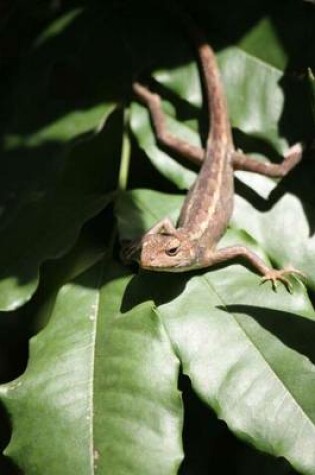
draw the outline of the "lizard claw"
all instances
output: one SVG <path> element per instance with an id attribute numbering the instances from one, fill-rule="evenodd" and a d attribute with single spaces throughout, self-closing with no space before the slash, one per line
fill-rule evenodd
<path id="1" fill-rule="evenodd" d="M 290 281 L 284 276 L 287 274 L 294 274 L 298 275 L 302 277 L 306 277 L 305 273 L 302 272 L 290 266 L 288 267 L 280 270 L 272 269 L 265 273 L 261 280 L 261 284 L 262 284 L 267 281 L 271 281 L 272 286 L 273 290 L 275 290 L 276 292 L 277 286 L 277 281 L 281 281 L 289 292 L 292 293 L 292 285 Z"/>

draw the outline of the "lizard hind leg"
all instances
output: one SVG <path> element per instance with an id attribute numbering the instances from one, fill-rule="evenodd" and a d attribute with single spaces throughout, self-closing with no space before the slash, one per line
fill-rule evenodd
<path id="1" fill-rule="evenodd" d="M 262 175 L 271 177 L 280 178 L 285 176 L 301 161 L 303 152 L 303 148 L 300 143 L 296 143 L 296 144 L 289 148 L 289 149 L 284 156 L 283 161 L 279 164 L 272 163 L 268 162 L 261 162 L 256 160 L 250 156 L 246 155 L 239 151 L 235 151 L 232 156 L 234 170 L 241 170 L 245 171 L 254 172 Z"/>

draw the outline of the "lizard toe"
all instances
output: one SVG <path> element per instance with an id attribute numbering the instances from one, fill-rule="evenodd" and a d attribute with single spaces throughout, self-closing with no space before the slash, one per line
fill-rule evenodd
<path id="1" fill-rule="evenodd" d="M 263 283 L 267 281 L 271 281 L 272 286 L 273 290 L 275 290 L 276 292 L 277 286 L 277 282 L 279 281 L 283 283 L 287 290 L 291 293 L 292 293 L 292 285 L 289 280 L 285 277 L 285 274 L 291 273 L 292 271 L 288 269 L 278 270 L 274 269 L 270 269 L 261 279 L 261 283 Z"/>

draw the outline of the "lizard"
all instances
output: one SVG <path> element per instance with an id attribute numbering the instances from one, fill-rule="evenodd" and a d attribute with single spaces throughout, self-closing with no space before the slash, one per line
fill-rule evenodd
<path id="1" fill-rule="evenodd" d="M 257 161 L 234 147 L 225 93 L 214 51 L 207 41 L 205 34 L 186 13 L 181 12 L 181 17 L 197 52 L 205 96 L 210 118 L 208 136 L 205 149 L 190 144 L 168 132 L 165 118 L 162 108 L 160 96 L 153 92 L 137 81 L 132 86 L 134 94 L 149 110 L 157 142 L 168 149 L 172 150 L 200 166 L 200 170 L 195 182 L 186 195 L 176 227 L 172 223 L 169 218 L 165 218 L 156 224 L 140 238 L 131 243 L 122 253 L 127 260 L 137 260 L 141 268 L 152 271 L 181 272 L 214 266 L 236 258 L 244 260 L 262 276 L 262 282 L 270 281 L 274 290 L 280 280 L 291 292 L 291 285 L 286 275 L 291 274 L 305 275 L 292 267 L 281 269 L 271 268 L 255 253 L 244 245 L 234 245 L 223 248 L 217 248 L 220 239 L 227 229 L 233 210 L 234 184 L 233 170 L 245 170 L 271 177 L 283 177 L 300 162 L 303 152 L 302 144 L 298 143 L 290 147 L 280 164 Z"/>

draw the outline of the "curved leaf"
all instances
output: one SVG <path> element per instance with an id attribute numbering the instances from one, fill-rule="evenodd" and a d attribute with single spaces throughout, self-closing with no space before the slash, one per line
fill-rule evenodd
<path id="1" fill-rule="evenodd" d="M 236 45 L 226 48 L 218 53 L 218 60 L 226 92 L 232 126 L 251 137 L 259 140 L 260 151 L 263 143 L 265 149 L 284 153 L 291 138 L 304 140 L 310 128 L 309 117 L 310 107 L 305 111 L 306 84 L 284 76 L 283 72 L 287 59 L 286 54 L 272 24 L 267 18 L 260 23 Z M 161 173 L 176 184 L 180 188 L 191 185 L 192 180 L 191 171 L 180 166 L 156 146 L 156 142 L 152 134 L 152 127 L 147 115 L 138 107 L 133 107 L 131 126 L 140 146 L 146 151 L 148 157 Z M 170 93 L 174 93 L 186 103 L 188 112 L 188 105 L 199 108 L 203 101 L 200 83 L 200 73 L 197 67 L 197 61 L 194 57 L 191 62 L 171 69 L 154 71 L 153 76 Z M 168 103 L 163 101 L 167 121 L 167 125 L 170 131 L 194 144 L 200 144 L 198 125 L 189 119 L 189 130 L 182 121 L 174 122 Z M 169 47 L 181 50 L 180 37 L 174 42 Z M 290 95 L 292 106 L 287 104 L 286 95 Z M 299 116 L 303 120 L 304 128 L 299 125 Z M 296 113 L 292 114 L 289 109 L 295 107 Z M 251 144 L 248 138 L 247 146 Z M 235 143 L 243 146 L 244 139 L 241 144 Z"/>
<path id="2" fill-rule="evenodd" d="M 81 228 L 86 221 L 103 209 L 110 199 L 109 193 L 116 189 L 122 127 L 121 123 L 111 116 L 117 106 L 117 98 L 125 86 L 123 79 L 127 74 L 126 61 L 122 61 L 124 48 L 117 38 L 117 33 L 110 14 L 111 8 L 107 7 L 103 10 L 83 8 L 70 10 L 51 24 L 23 57 L 13 92 L 6 100 L 10 106 L 1 145 L 0 182 L 0 211 L 1 215 L 0 236 L 0 310 L 12 310 L 30 299 L 38 284 L 39 267 L 43 261 L 60 256 L 72 246 Z M 119 62 L 111 46 L 114 34 L 116 46 L 121 48 Z M 100 62 L 97 54 L 90 54 L 100 48 L 106 60 Z M 106 123 L 111 115 L 110 125 Z"/>
<path id="3" fill-rule="evenodd" d="M 240 48 L 232 47 L 222 52 L 218 56 L 227 95 L 232 126 L 251 136 L 264 142 L 269 147 L 281 153 L 286 150 L 288 141 L 279 135 L 279 122 L 282 116 L 285 103 L 285 98 L 280 83 L 282 72 L 273 66 L 259 60 Z M 172 181 L 180 188 L 191 186 L 194 178 L 191 171 L 178 163 L 157 146 L 148 113 L 135 104 L 132 109 L 131 127 L 140 145 L 145 151 L 152 162 L 163 175 Z M 182 80 L 180 83 L 178 71 L 160 72 L 156 73 L 155 77 L 185 100 L 191 100 L 193 105 L 201 100 L 201 89 L 198 83 L 198 70 L 190 62 L 185 71 L 181 73 Z M 188 126 L 181 122 L 175 122 L 167 107 L 167 103 L 163 101 L 167 122 L 168 129 L 175 135 L 195 145 L 200 145 L 200 137 L 196 130 L 196 125 L 190 121 Z M 295 128 L 294 121 L 290 127 Z M 292 95 L 294 90 L 294 82 L 292 88 Z"/>
<path id="4" fill-rule="evenodd" d="M 177 388 L 179 365 L 163 326 L 149 302 L 122 314 L 120 310 L 130 277 L 107 259 L 63 286 L 59 291 L 51 311 L 50 320 L 46 328 L 31 340 L 29 364 L 25 373 L 17 380 L 1 388 L 1 397 L 11 416 L 13 425 L 13 437 L 6 452 L 28 474 L 37 475 L 67 473 L 75 473 L 84 475 L 97 473 L 134 474 L 176 475 L 182 456 L 181 440 L 182 418 L 181 400 Z"/>
<path id="5" fill-rule="evenodd" d="M 312 340 L 305 335 L 311 335 L 314 329 L 315 314 L 303 285 L 295 280 L 293 293 L 289 294 L 280 284 L 276 293 L 272 291 L 270 285 L 258 286 L 261 278 L 243 267 L 227 265 L 224 269 L 203 274 L 191 279 L 189 274 L 174 277 L 163 273 L 163 279 L 145 272 L 137 278 L 134 290 L 141 288 L 145 294 L 154 299 L 174 347 L 182 363 L 184 373 L 190 377 L 194 389 L 204 401 L 208 403 L 236 434 L 256 447 L 271 454 L 287 458 L 301 473 L 315 474 L 314 446 L 315 440 L 315 406 L 314 402 L 315 368 L 304 354 L 315 360 Z M 149 228 L 155 219 L 166 215 L 175 217 L 180 208 L 182 197 L 137 189 L 118 201 L 117 209 L 122 236 L 135 237 L 133 230 L 139 232 L 142 225 Z M 250 247 L 264 259 L 267 259 L 246 233 L 239 232 L 232 224 L 219 246 L 241 243 Z M 265 223 L 266 235 L 273 226 Z M 131 214 L 134 218 L 128 222 L 123 218 Z M 251 222 L 251 215 L 247 215 L 247 220 Z"/>
<path id="6" fill-rule="evenodd" d="M 25 181 L 24 188 L 11 193 L 11 197 L 2 212 L 2 220 L 0 230 L 1 251 L 0 256 L 0 309 L 10 310 L 21 305 L 31 297 L 38 285 L 39 268 L 44 260 L 58 257 L 66 252 L 74 243 L 84 223 L 103 209 L 111 198 L 110 192 L 116 188 L 118 172 L 119 134 L 117 134 L 117 121 L 113 118 L 101 133 L 73 147 L 63 159 L 63 169 L 48 176 L 40 176 L 32 182 Z M 10 186 L 16 186 L 16 182 L 10 182 Z M 44 183 L 45 177 L 49 183 Z"/>
<path id="7" fill-rule="evenodd" d="M 235 209 L 231 224 L 238 228 L 243 229 L 259 242 L 270 257 L 279 267 L 293 266 L 299 269 L 305 273 L 309 284 L 313 288 L 315 288 L 315 272 L 314 267 L 315 245 L 315 237 L 312 229 L 309 223 L 313 221 L 315 214 L 314 204 L 308 203 L 302 204 L 298 197 L 291 193 L 286 193 L 269 209 L 259 211 L 251 204 L 247 202 L 244 198 L 237 196 Z M 256 176 L 250 178 L 251 186 L 263 196 L 270 196 L 275 191 L 275 185 L 272 180 Z M 244 179 L 245 183 L 249 181 L 245 173 L 238 174 Z"/>
<path id="8" fill-rule="evenodd" d="M 315 249 L 315 238 L 309 235 L 310 231 L 305 210 L 296 197 L 287 193 L 268 211 L 260 212 L 244 199 L 237 195 L 234 212 L 229 229 L 234 232 L 220 241 L 219 248 L 227 244 L 237 244 L 239 234 L 245 231 L 248 237 L 251 237 L 250 244 L 257 243 L 270 258 L 275 263 L 280 267 L 292 265 L 305 272 L 308 284 L 313 287 L 315 283 L 314 261 Z M 120 232 L 122 239 L 133 239 L 146 231 L 159 220 L 166 216 L 176 223 L 184 197 L 175 195 L 168 195 L 150 190 L 134 190 L 119 197 L 116 207 Z M 255 176 L 256 188 L 263 195 L 268 195 L 275 185 L 273 181 L 264 177 Z M 245 171 L 239 174 L 247 177 Z M 313 207 L 308 212 L 313 213 Z M 131 221 L 130 216 L 134 217 Z"/>
<path id="9" fill-rule="evenodd" d="M 159 310 L 183 366 L 183 372 L 190 377 L 193 387 L 202 399 L 209 404 L 237 435 L 254 446 L 273 455 L 285 457 L 301 474 L 315 474 L 315 405 L 313 396 L 315 388 L 315 366 L 305 357 L 292 348 L 294 338 L 289 339 L 284 326 L 290 324 L 292 328 L 314 331 L 315 314 L 302 288 L 294 288 L 294 297 L 282 290 L 274 294 L 269 289 L 258 287 L 256 278 L 243 270 L 233 267 L 194 278 L 188 282 L 184 292 L 170 303 L 161 306 Z M 279 341 L 279 333 L 284 341 Z"/>
<path id="10" fill-rule="evenodd" d="M 228 47 L 217 55 L 227 95 L 232 125 L 238 130 L 236 134 L 236 145 L 246 146 L 245 150 L 272 155 L 284 152 L 288 147 L 289 139 L 298 138 L 302 140 L 307 137 L 310 126 L 309 113 L 312 105 L 306 105 L 307 84 L 283 73 L 287 60 L 287 54 L 271 20 L 266 17 L 241 39 L 238 46 Z M 278 266 L 292 265 L 305 272 L 311 285 L 314 286 L 314 201 L 312 187 L 314 180 L 314 167 L 305 163 L 292 172 L 291 177 L 283 181 L 278 189 L 274 189 L 274 181 L 253 174 L 239 173 L 237 175 L 245 185 L 264 198 L 265 204 L 259 207 L 249 194 L 250 203 L 246 202 L 242 197 L 237 197 L 234 216 L 232 221 L 233 227 L 244 230 L 259 243 Z M 192 185 L 196 175 L 158 148 L 153 133 L 148 113 L 138 106 L 133 106 L 132 129 L 140 145 L 158 170 L 181 189 Z M 195 67 L 192 63 L 170 70 L 160 70 L 154 73 L 155 79 L 167 89 L 194 107 L 201 107 L 201 90 L 198 70 L 195 62 Z M 196 125 L 190 120 L 186 122 L 175 122 L 169 102 L 163 101 L 169 131 L 195 144 L 200 144 Z M 304 130 L 297 122 L 301 114 L 305 115 L 302 121 Z"/>
<path id="11" fill-rule="evenodd" d="M 115 206 L 120 236 L 124 239 L 133 239 L 141 235 L 158 221 L 164 217 L 169 217 L 175 223 L 179 215 L 179 211 L 183 201 L 183 196 L 163 194 L 152 190 L 134 190 L 120 193 L 115 203 Z"/>
<path id="12" fill-rule="evenodd" d="M 146 153 L 154 165 L 166 178 L 171 180 L 181 189 L 186 189 L 190 187 L 195 180 L 196 174 L 172 158 L 165 152 L 158 147 L 156 143 L 156 139 L 150 125 L 150 119 L 148 111 L 144 107 L 134 103 L 131 108 L 131 128 L 136 135 L 140 146 Z M 196 145 L 200 145 L 197 134 L 184 125 L 177 123 L 169 116 L 167 118 L 167 125 L 169 130 L 174 132 L 183 138 L 187 139 L 188 142 Z"/>
<path id="13" fill-rule="evenodd" d="M 308 74 L 308 79 L 310 91 L 311 99 L 311 104 L 313 115 L 313 119 L 315 123 L 315 79 L 313 73 L 311 69 L 309 69 Z"/>

